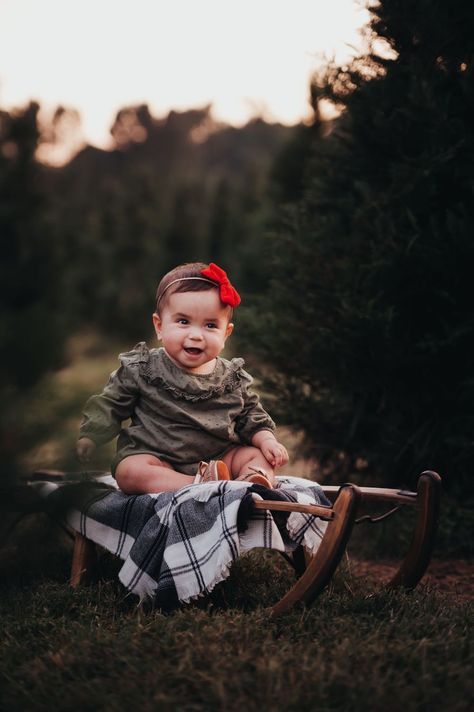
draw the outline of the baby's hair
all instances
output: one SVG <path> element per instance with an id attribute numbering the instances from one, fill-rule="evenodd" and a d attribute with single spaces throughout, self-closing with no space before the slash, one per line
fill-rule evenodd
<path id="1" fill-rule="evenodd" d="M 158 286 L 156 294 L 156 313 L 160 316 L 160 311 L 166 304 L 170 296 L 175 293 L 208 291 L 214 288 L 218 289 L 218 285 L 203 277 L 201 273 L 209 265 L 199 262 L 180 264 L 163 276 Z M 232 317 L 233 311 L 230 307 L 229 321 Z M 182 280 L 172 284 L 175 280 Z"/>

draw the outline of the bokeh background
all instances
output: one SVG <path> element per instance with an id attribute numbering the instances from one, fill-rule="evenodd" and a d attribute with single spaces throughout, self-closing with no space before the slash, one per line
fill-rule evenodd
<path id="1" fill-rule="evenodd" d="M 140 340 L 150 340 L 155 286 L 163 273 L 181 261 L 214 260 L 227 270 L 243 295 L 228 355 L 243 354 L 292 454 L 291 472 L 324 480 L 411 485 L 422 469 L 440 470 L 447 490 L 465 502 L 472 496 L 474 404 L 472 279 L 474 210 L 473 36 L 474 8 L 469 0 L 382 0 L 378 3 L 335 2 L 163 2 L 39 3 L 8 0 L 0 3 L 0 223 L 2 246 L 0 273 L 0 454 L 3 478 L 9 481 L 39 468 L 79 469 L 72 455 L 83 401 L 102 387 L 118 355 Z M 99 454 L 95 467 L 108 467 L 110 449 Z"/>
<path id="2" fill-rule="evenodd" d="M 160 710 L 314 710 L 470 712 L 474 695 L 472 669 L 474 397 L 472 288 L 474 221 L 474 3 L 470 0 L 83 0 L 0 0 L 0 709 L 9 712 Z M 234 563 L 230 576 L 209 595 L 170 615 L 140 606 L 116 579 L 122 561 L 103 550 L 98 551 L 97 583 L 70 589 L 72 541 L 32 486 L 23 486 L 37 470 L 81 471 L 73 453 L 84 401 L 102 388 L 120 353 L 144 339 L 154 344 L 151 323 L 156 284 L 166 270 L 182 260 L 214 260 L 228 271 L 243 297 L 225 355 L 242 355 L 292 457 L 285 471 L 335 485 L 343 482 L 413 488 L 421 470 L 436 469 L 443 477 L 442 505 L 433 560 L 419 588 L 409 592 L 383 589 L 410 544 L 416 513 L 414 508 L 373 525 L 362 515 L 331 583 L 311 608 L 297 608 L 282 619 L 268 616 L 268 609 L 294 580 L 294 571 L 277 551 L 254 551 Z M 90 469 L 109 469 L 113 443 L 99 451 Z M 382 518 L 384 506 L 372 502 L 363 511 Z"/>

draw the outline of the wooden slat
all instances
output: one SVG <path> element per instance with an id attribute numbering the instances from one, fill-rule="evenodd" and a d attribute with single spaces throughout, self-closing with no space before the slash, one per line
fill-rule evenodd
<path id="1" fill-rule="evenodd" d="M 307 513 L 329 520 L 334 519 L 334 513 L 332 507 L 322 505 L 304 504 L 289 502 L 266 500 L 258 500 L 254 499 L 254 507 L 257 509 L 266 509 L 276 511 Z"/>
<path id="2" fill-rule="evenodd" d="M 411 506 L 417 506 L 417 492 L 386 488 L 368 487 L 358 487 L 362 501 L 388 501 Z M 325 495 L 332 501 L 334 501 L 340 488 L 337 486 L 329 486 L 323 485 L 322 488 Z"/>

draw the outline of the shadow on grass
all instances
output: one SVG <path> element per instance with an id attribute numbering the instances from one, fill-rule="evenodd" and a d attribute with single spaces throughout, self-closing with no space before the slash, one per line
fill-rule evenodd
<path id="1" fill-rule="evenodd" d="M 275 562 L 254 555 L 239 562 L 227 582 L 206 599 L 167 616 L 158 611 L 146 614 L 123 595 L 123 591 L 111 579 L 76 591 L 55 580 L 41 580 L 26 588 L 11 586 L 1 591 L 0 608 L 3 626 L 0 674 L 3 683 L 0 701 L 1 710 L 150 710 L 355 710 L 469 710 L 472 656 L 469 631 L 473 608 L 424 591 L 410 594 L 368 591 L 343 570 L 338 573 L 327 590 L 310 609 L 299 609 L 280 619 L 272 619 L 264 608 L 271 603 L 280 574 L 285 584 L 285 571 L 275 572 Z"/>

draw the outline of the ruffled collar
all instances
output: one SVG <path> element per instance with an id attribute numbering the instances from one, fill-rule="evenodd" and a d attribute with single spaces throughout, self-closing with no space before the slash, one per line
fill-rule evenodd
<path id="1" fill-rule="evenodd" d="M 147 358 L 140 362 L 140 373 L 148 383 L 159 386 L 167 390 L 177 399 L 183 399 L 189 401 L 207 400 L 218 395 L 235 390 L 240 383 L 241 377 L 240 371 L 244 365 L 244 359 L 235 357 L 231 361 L 218 357 L 215 368 L 211 374 L 191 374 L 180 368 L 170 359 L 163 348 L 147 350 Z"/>

